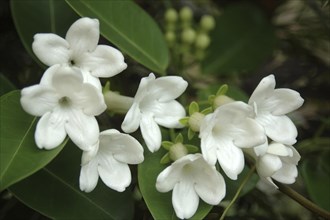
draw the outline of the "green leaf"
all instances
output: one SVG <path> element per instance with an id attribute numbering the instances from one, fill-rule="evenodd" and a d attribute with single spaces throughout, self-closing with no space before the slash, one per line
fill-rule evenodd
<path id="1" fill-rule="evenodd" d="M 164 219 L 169 220 L 174 219 L 178 219 L 175 214 L 172 204 L 171 195 L 172 197 L 172 191 L 167 193 L 161 193 L 156 190 L 155 186 L 157 177 L 166 167 L 166 165 L 160 164 L 160 160 L 165 153 L 165 150 L 161 149 L 155 153 L 151 153 L 147 152 L 143 163 L 139 164 L 138 169 L 138 176 L 139 186 L 144 199 L 152 215 L 155 220 L 162 220 Z M 190 219 L 202 219 L 208 214 L 212 207 L 204 202 L 200 198 L 200 201 L 198 209 L 194 216 Z"/>
<path id="2" fill-rule="evenodd" d="M 306 185 L 307 190 L 312 200 L 325 210 L 330 211 L 330 193 L 329 189 L 330 181 L 330 166 L 329 162 L 330 152 L 328 149 L 319 157 L 314 157 L 306 159 L 302 162 L 301 169 L 302 176 Z"/>
<path id="3" fill-rule="evenodd" d="M 154 20 L 142 9 L 132 1 L 114 1 L 72 0 L 66 0 L 68 3 L 79 15 L 98 18 L 100 22 L 100 27 L 102 35 L 116 46 L 135 60 L 153 71 L 160 73 L 164 73 L 169 63 L 169 52 L 163 35 L 160 29 Z"/>
<path id="4" fill-rule="evenodd" d="M 70 7 L 66 3 L 64 0 L 36 0 L 30 1 L 14 0 L 10 1 L 11 6 L 11 10 L 14 22 L 19 35 L 23 44 L 25 48 L 29 53 L 36 61 L 40 63 L 32 51 L 33 36 L 38 33 L 54 33 L 64 37 L 68 29 L 74 21 L 78 19 L 78 17 Z"/>
<path id="5" fill-rule="evenodd" d="M 0 191 L 32 174 L 43 167 L 53 159 L 61 150 L 64 147 L 65 143 L 50 151 L 38 149 L 35 143 L 34 137 L 36 122 L 36 117 L 26 114 L 20 104 L 20 91 L 15 90 L 1 97 L 0 102 L 1 109 L 0 120 L 0 165 L 0 176 L 1 182 L 0 187 Z"/>
<path id="6" fill-rule="evenodd" d="M 266 60 L 272 53 L 276 45 L 277 40 L 272 26 L 260 8 L 249 3 L 242 2 L 237 4 L 231 4 L 226 8 L 221 16 L 216 19 L 216 28 L 211 34 L 211 43 L 207 55 L 203 61 L 202 66 L 203 72 L 213 74 L 218 74 L 231 73 L 239 71 L 247 71 L 254 70 Z"/>
<path id="7" fill-rule="evenodd" d="M 228 90 L 228 86 L 229 85 L 225 84 L 221 86 L 218 90 L 216 94 L 216 96 L 225 95 Z"/>
<path id="8" fill-rule="evenodd" d="M 107 187 L 99 180 L 98 184 L 92 192 L 88 193 L 80 191 L 79 186 L 80 164 L 81 152 L 71 141 L 65 149 L 48 165 L 40 171 L 20 182 L 10 187 L 10 190 L 17 198 L 28 206 L 53 219 L 84 219 L 88 220 L 93 219 L 121 220 L 132 219 L 133 209 L 133 201 L 132 194 L 129 189 L 121 193 L 114 191 Z"/>
<path id="9" fill-rule="evenodd" d="M 194 101 L 190 103 L 189 108 L 189 115 L 191 116 L 193 113 L 198 112 L 199 112 L 199 106 L 197 102 Z"/>
<path id="10" fill-rule="evenodd" d="M 0 75 L 0 96 L 1 96 L 7 93 L 16 89 L 16 88 L 1 72 Z"/>

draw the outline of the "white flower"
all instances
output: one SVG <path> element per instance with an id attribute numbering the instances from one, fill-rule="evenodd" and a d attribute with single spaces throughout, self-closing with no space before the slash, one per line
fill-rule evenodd
<path id="1" fill-rule="evenodd" d="M 117 191 L 122 192 L 131 182 L 131 173 L 128 164 L 136 164 L 141 163 L 144 159 L 143 152 L 143 148 L 138 141 L 128 134 L 124 134 L 114 129 L 110 129 L 100 133 L 99 140 L 94 146 L 93 150 L 89 151 L 84 151 L 82 157 L 82 164 L 79 181 L 81 191 L 90 192 L 96 187 L 99 176 L 107 186 Z"/>
<path id="2" fill-rule="evenodd" d="M 247 148 L 262 144 L 266 141 L 266 137 L 264 133 L 264 129 L 250 117 L 253 117 L 253 111 L 252 107 L 242 102 L 237 101 L 235 102 L 229 103 L 219 107 L 211 114 L 205 116 L 204 120 L 202 121 L 200 130 L 201 146 L 202 153 L 206 161 L 213 165 L 218 161 L 223 170 L 230 179 L 237 179 L 237 175 L 244 169 L 244 156 L 241 148 Z"/>
<path id="3" fill-rule="evenodd" d="M 254 91 L 249 100 L 248 104 L 254 107 L 254 110 L 256 114 L 255 120 L 264 127 L 267 135 L 269 137 L 273 140 L 284 144 L 291 145 L 296 142 L 297 133 L 297 129 L 293 123 L 285 114 L 289 113 L 295 110 L 301 106 L 304 101 L 301 97 L 299 93 L 293 90 L 289 89 L 275 89 L 275 80 L 274 75 L 269 75 L 261 80 L 261 81 L 257 87 Z"/>
<path id="4" fill-rule="evenodd" d="M 267 149 L 266 154 L 258 157 L 255 156 L 257 161 L 256 165 L 257 171 L 262 180 L 265 181 L 265 180 L 273 184 L 272 178 L 278 181 L 286 184 L 290 184 L 294 183 L 296 178 L 298 174 L 297 165 L 300 158 L 299 154 L 294 147 L 275 142 L 271 142 L 273 143 L 269 144 Z"/>
<path id="5" fill-rule="evenodd" d="M 189 154 L 184 156 L 173 163 L 161 172 L 157 178 L 156 187 L 159 192 L 167 192 L 173 189 L 172 196 L 172 203 L 177 217 L 182 219 L 186 218 L 187 219 L 193 216 L 197 209 L 199 204 L 199 197 L 208 204 L 215 205 L 219 204 L 226 194 L 225 182 L 221 174 L 217 171 L 215 167 L 206 162 L 201 154 Z"/>
<path id="6" fill-rule="evenodd" d="M 127 65 L 124 61 L 124 58 L 120 51 L 110 46 L 104 45 L 98 45 L 100 31 L 99 30 L 99 21 L 96 19 L 84 18 L 80 19 L 73 23 L 67 32 L 65 39 L 55 34 L 49 33 L 35 34 L 32 48 L 36 56 L 45 64 L 49 66 L 57 64 L 66 64 L 77 67 L 84 71 L 88 71 L 93 77 L 110 77 L 115 75 L 126 69 Z"/>
<path id="7" fill-rule="evenodd" d="M 83 77 L 78 69 L 54 65 L 45 72 L 44 76 L 41 80 L 40 84 L 24 88 L 21 92 L 21 105 L 25 111 L 32 115 L 41 116 L 36 128 L 35 137 L 36 144 L 39 148 L 52 149 L 62 143 L 68 133 L 72 141 L 79 147 L 84 150 L 88 150 L 98 139 L 99 129 L 98 124 L 94 116 L 103 112 L 106 108 L 102 94 L 92 85 L 87 83 L 83 83 Z"/>
<path id="8" fill-rule="evenodd" d="M 161 144 L 161 133 L 159 125 L 169 128 L 179 128 L 184 127 L 179 123 L 179 119 L 185 117 L 185 108 L 178 102 L 175 99 L 183 93 L 187 87 L 188 83 L 180 77 L 176 76 L 170 76 L 160 77 L 156 79 L 152 73 L 147 77 L 142 78 L 138 89 L 131 107 L 127 113 L 122 125 L 123 131 L 130 133 L 135 131 L 140 127 L 142 135 L 148 148 L 152 152 L 157 151 Z"/>

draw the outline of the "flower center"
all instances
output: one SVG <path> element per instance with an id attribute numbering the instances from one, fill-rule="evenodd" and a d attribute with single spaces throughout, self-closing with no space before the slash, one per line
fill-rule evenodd
<path id="1" fill-rule="evenodd" d="M 69 107 L 71 105 L 71 101 L 70 98 L 69 98 L 66 96 L 63 97 L 58 100 L 60 101 L 58 101 L 60 106 L 63 107 Z"/>

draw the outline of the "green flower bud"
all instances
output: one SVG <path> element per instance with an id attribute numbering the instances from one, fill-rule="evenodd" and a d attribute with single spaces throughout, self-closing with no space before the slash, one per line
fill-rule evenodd
<path id="1" fill-rule="evenodd" d="M 172 8 L 170 8 L 166 10 L 165 15 L 165 17 L 164 15 L 166 21 L 169 22 L 174 23 L 176 20 L 177 22 L 178 14 L 176 10 Z"/>
<path id="2" fill-rule="evenodd" d="M 200 23 L 201 28 L 206 31 L 208 31 L 212 30 L 215 26 L 215 18 L 214 20 L 213 16 L 207 15 L 203 15 L 205 16 L 202 16 Z"/>
<path id="3" fill-rule="evenodd" d="M 195 45 L 196 47 L 200 49 L 204 49 L 208 47 L 210 43 L 210 39 L 208 35 L 204 34 L 198 34 L 196 38 Z"/>
<path id="4" fill-rule="evenodd" d="M 192 10 L 188 7 L 186 6 L 182 8 L 181 9 L 179 13 L 180 17 L 182 21 L 190 21 L 192 18 L 193 13 Z"/>
<path id="5" fill-rule="evenodd" d="M 166 32 L 165 37 L 166 41 L 170 44 L 174 43 L 176 38 L 175 33 L 171 31 L 167 31 L 169 32 Z"/>
<path id="6" fill-rule="evenodd" d="M 213 102 L 213 106 L 215 110 L 218 107 L 228 103 L 230 103 L 236 101 L 231 98 L 225 95 L 220 95 L 216 97 L 215 98 Z"/>
<path id="7" fill-rule="evenodd" d="M 184 43 L 190 44 L 194 42 L 196 36 L 196 32 L 193 29 L 189 28 L 184 30 L 183 31 L 181 35 L 181 38 Z"/>
<path id="8" fill-rule="evenodd" d="M 205 116 L 204 114 L 198 112 L 194 112 L 189 118 L 189 123 L 188 121 L 191 130 L 195 132 L 199 132 L 201 124 Z"/>
<path id="9" fill-rule="evenodd" d="M 181 143 L 177 143 L 173 145 L 172 145 L 169 151 L 169 156 L 172 161 L 175 161 L 184 156 L 188 154 L 188 151 L 186 147 Z"/>

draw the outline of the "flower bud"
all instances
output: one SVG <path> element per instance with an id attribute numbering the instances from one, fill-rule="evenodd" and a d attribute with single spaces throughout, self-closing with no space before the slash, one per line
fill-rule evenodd
<path id="1" fill-rule="evenodd" d="M 188 154 L 188 151 L 186 147 L 181 143 L 177 143 L 173 145 L 172 145 L 169 151 L 169 156 L 172 161 L 175 161 L 184 156 Z"/>
<path id="2" fill-rule="evenodd" d="M 215 21 L 213 17 L 214 16 L 207 15 L 203 15 L 205 16 L 202 16 L 200 23 L 201 28 L 206 31 L 208 31 L 212 30 L 215 26 Z"/>
<path id="3" fill-rule="evenodd" d="M 170 44 L 171 44 L 175 42 L 176 37 L 174 33 L 175 32 L 170 31 L 166 32 L 165 37 L 165 38 L 169 45 Z"/>
<path id="4" fill-rule="evenodd" d="M 196 38 L 195 45 L 196 47 L 200 49 L 204 49 L 208 47 L 210 43 L 210 39 L 208 35 L 204 34 L 198 34 Z"/>
<path id="5" fill-rule="evenodd" d="M 182 21 L 191 21 L 192 17 L 193 14 L 191 9 L 188 7 L 186 6 L 182 8 L 179 13 L 180 17 Z"/>
<path id="6" fill-rule="evenodd" d="M 225 104 L 226 104 L 236 101 L 231 98 L 225 95 L 220 95 L 216 97 L 215 98 L 213 102 L 213 105 L 214 109 L 215 109 Z"/>
<path id="7" fill-rule="evenodd" d="M 190 127 L 192 131 L 197 132 L 199 132 L 201 123 L 205 116 L 205 115 L 199 112 L 195 112 L 189 117 L 189 121 L 188 122 Z"/>
<path id="8" fill-rule="evenodd" d="M 194 42 L 196 36 L 196 32 L 193 29 L 189 28 L 184 30 L 183 31 L 181 35 L 181 38 L 184 43 L 190 44 Z"/>
<path id="9" fill-rule="evenodd" d="M 175 23 L 173 22 L 177 21 L 178 15 L 177 11 L 175 9 L 171 8 L 170 8 L 166 10 L 165 15 L 165 17 L 164 15 L 166 21 L 171 23 Z"/>

